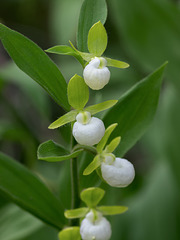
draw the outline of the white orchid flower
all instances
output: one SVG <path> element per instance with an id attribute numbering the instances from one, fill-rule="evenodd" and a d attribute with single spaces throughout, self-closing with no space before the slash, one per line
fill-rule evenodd
<path id="1" fill-rule="evenodd" d="M 106 161 L 102 162 L 101 167 L 102 176 L 106 182 L 110 185 L 114 187 L 125 187 L 129 185 L 133 180 L 135 176 L 135 172 L 133 164 L 128 161 L 128 160 L 122 158 L 118 158 L 112 159 L 114 158 L 109 156 L 104 160 Z"/>
<path id="2" fill-rule="evenodd" d="M 95 211 L 95 213 L 91 210 L 90 212 L 86 214 L 86 216 L 81 223 L 80 229 L 80 233 L 83 240 L 109 240 L 112 234 L 111 227 L 110 223 L 108 222 L 106 218 L 104 218 L 100 212 Z"/>
<path id="3" fill-rule="evenodd" d="M 108 68 L 106 67 L 107 63 L 106 59 L 102 57 L 94 57 L 85 68 L 83 72 L 83 75 L 85 82 L 91 89 L 96 90 L 102 89 L 109 81 L 110 77 L 110 72 Z"/>
<path id="4" fill-rule="evenodd" d="M 74 123 L 73 130 L 73 135 L 76 140 L 79 144 L 84 145 L 92 146 L 98 143 L 104 135 L 105 131 L 105 127 L 103 121 L 95 117 L 91 117 L 91 115 L 90 113 L 85 111 L 80 113 L 76 116 L 76 120 L 78 120 Z"/>

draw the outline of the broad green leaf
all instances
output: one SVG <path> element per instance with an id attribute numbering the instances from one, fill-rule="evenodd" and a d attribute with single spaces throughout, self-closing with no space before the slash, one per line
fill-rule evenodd
<path id="1" fill-rule="evenodd" d="M 92 162 L 87 166 L 83 173 L 83 175 L 88 175 L 92 173 L 95 169 L 99 167 L 101 163 L 101 159 L 100 159 L 99 155 L 96 155 Z"/>
<path id="2" fill-rule="evenodd" d="M 97 152 L 101 152 L 106 144 L 110 136 L 113 131 L 117 126 L 119 124 L 115 123 L 113 124 L 112 124 L 107 128 L 103 137 L 99 143 L 98 142 L 97 148 Z"/>
<path id="3" fill-rule="evenodd" d="M 58 144 L 54 142 L 51 140 L 48 141 L 43 143 L 38 147 L 38 150 L 37 155 L 39 160 L 42 160 L 50 162 L 56 162 L 65 160 L 77 157 L 83 150 L 81 149 L 76 151 L 72 153 L 71 153 Z"/>
<path id="4" fill-rule="evenodd" d="M 30 40 L 19 33 L 8 28 L 2 24 L 0 24 L 0 39 L 5 48 L 10 56 L 14 61 L 19 68 L 44 88 L 55 101 L 66 110 L 70 110 L 66 93 L 67 85 L 64 78 L 61 73 L 57 67 L 43 51 L 34 43 Z"/>
<path id="5" fill-rule="evenodd" d="M 104 0 L 84 0 L 84 1 L 81 8 L 78 26 L 77 42 L 78 48 L 81 51 L 86 52 L 88 51 L 87 46 L 87 39 L 89 30 L 92 26 L 94 24 L 100 20 L 103 25 L 105 23 L 107 16 L 107 8 L 106 1 Z"/>
<path id="6" fill-rule="evenodd" d="M 78 111 L 74 110 L 72 111 L 71 111 L 62 116 L 51 124 L 48 128 L 50 129 L 54 129 L 62 126 L 68 123 L 75 121 L 76 117 L 78 113 Z"/>
<path id="7" fill-rule="evenodd" d="M 5 196 L 18 205 L 22 208 L 31 213 L 45 222 L 55 227 L 56 228 L 61 229 L 65 223 L 65 219 L 63 215 L 64 210 L 59 201 L 49 190 L 39 179 L 39 178 L 32 173 L 27 169 L 17 162 L 4 154 L 0 153 L 0 194 Z"/>
<path id="8" fill-rule="evenodd" d="M 101 56 L 104 52 L 107 46 L 107 34 L 105 29 L 103 25 L 99 20 L 98 22 L 93 25 L 89 31 L 88 36 L 88 48 L 89 52 L 97 56 Z"/>
<path id="9" fill-rule="evenodd" d="M 80 229 L 79 227 L 69 227 L 64 229 L 58 234 L 59 240 L 81 240 Z"/>
<path id="10" fill-rule="evenodd" d="M 118 103 L 113 108 L 108 111 L 103 120 L 106 125 L 112 124 L 115 120 L 118 124 L 117 130 L 112 133 L 111 140 L 119 135 L 121 135 L 122 140 L 117 152 L 120 156 L 123 156 L 137 141 L 143 134 L 151 122 L 155 114 L 158 102 L 163 73 L 165 67 L 168 63 L 164 63 L 161 67 L 138 83 L 134 86 L 120 98 Z"/>
<path id="11" fill-rule="evenodd" d="M 97 209 L 98 210 L 104 214 L 102 215 L 114 215 L 121 214 L 127 211 L 128 209 L 128 207 L 122 206 L 101 206 L 97 207 Z"/>
<path id="12" fill-rule="evenodd" d="M 50 48 L 45 51 L 51 53 L 66 55 L 69 55 L 74 57 L 80 62 L 83 67 L 84 65 L 84 63 L 82 58 L 80 54 L 76 51 L 70 47 L 65 45 L 57 45 L 59 46 L 55 46 Z"/>
<path id="13" fill-rule="evenodd" d="M 119 68 L 128 68 L 129 66 L 129 64 L 121 61 L 109 58 L 105 57 L 105 58 L 107 62 L 107 66 L 109 66 Z"/>
<path id="14" fill-rule="evenodd" d="M 85 110 L 86 111 L 90 112 L 92 116 L 93 115 L 97 113 L 105 110 L 112 107 L 113 106 L 119 101 L 116 100 L 109 100 L 101 103 L 86 107 Z"/>
<path id="15" fill-rule="evenodd" d="M 84 79 L 76 74 L 70 80 L 68 84 L 68 97 L 69 103 L 73 108 L 82 110 L 88 101 L 89 99 L 89 90 L 87 85 L 85 84 Z"/>
<path id="16" fill-rule="evenodd" d="M 105 151 L 105 152 L 110 153 L 111 153 L 116 149 L 119 144 L 121 140 L 121 137 L 117 137 L 111 141 L 109 145 L 106 146 Z"/>
<path id="17" fill-rule="evenodd" d="M 81 192 L 80 196 L 83 202 L 84 201 L 87 205 L 88 207 L 92 208 L 96 207 L 99 202 L 100 202 L 103 197 L 105 193 L 105 191 L 103 189 L 95 187 L 90 188 L 86 189 Z"/>
<path id="18" fill-rule="evenodd" d="M 7 240 L 21 240 L 28 237 L 31 233 L 32 234 L 42 228 L 44 224 L 41 221 L 30 214 L 24 211 L 14 204 L 8 204 L 1 208 L 0 211 L 0 239 Z"/>
<path id="19" fill-rule="evenodd" d="M 89 210 L 87 207 L 82 207 L 84 208 L 79 208 L 70 210 L 66 210 L 64 214 L 66 218 L 71 219 L 77 218 L 81 218 L 85 216 Z"/>

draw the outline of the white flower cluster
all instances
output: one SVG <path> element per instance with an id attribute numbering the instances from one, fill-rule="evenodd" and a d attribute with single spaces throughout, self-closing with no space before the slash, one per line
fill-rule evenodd
<path id="1" fill-rule="evenodd" d="M 96 211 L 96 213 L 95 213 L 91 210 L 90 212 L 86 214 L 86 217 L 82 220 L 80 228 L 80 233 L 83 240 L 109 240 L 111 236 L 111 226 L 107 219 L 103 217 L 101 213 Z"/>

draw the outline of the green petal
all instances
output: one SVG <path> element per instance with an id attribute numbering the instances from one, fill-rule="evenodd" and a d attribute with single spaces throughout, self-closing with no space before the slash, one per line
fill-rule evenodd
<path id="1" fill-rule="evenodd" d="M 88 175 L 92 173 L 95 169 L 99 167 L 101 163 L 101 159 L 100 159 L 99 155 L 96 155 L 92 162 L 87 166 L 83 173 L 83 175 Z"/>
<path id="2" fill-rule="evenodd" d="M 107 153 L 111 153 L 116 149 L 119 144 L 121 140 L 121 137 L 117 137 L 111 141 L 109 145 L 106 146 L 105 151 Z"/>
<path id="3" fill-rule="evenodd" d="M 70 210 L 66 210 L 65 213 L 64 212 L 66 218 L 71 219 L 77 218 L 81 218 L 85 216 L 89 210 L 88 208 L 84 207 L 83 208 L 79 208 Z"/>
<path id="4" fill-rule="evenodd" d="M 119 101 L 116 100 L 110 100 L 97 104 L 93 105 L 86 108 L 85 107 L 85 111 L 87 111 L 91 113 L 91 115 L 93 115 L 97 113 L 105 110 L 112 107 L 113 106 Z"/>
<path id="5" fill-rule="evenodd" d="M 109 58 L 105 57 L 105 58 L 107 62 L 107 66 L 110 66 L 118 68 L 128 68 L 129 66 L 129 64 L 121 61 Z"/>
<path id="6" fill-rule="evenodd" d="M 62 126 L 68 123 L 75 121 L 76 117 L 78 113 L 78 111 L 74 110 L 72 111 L 71 111 L 62 116 L 51 124 L 48 128 L 50 129 L 54 129 Z"/>
<path id="7" fill-rule="evenodd" d="M 88 36 L 88 48 L 89 52 L 96 55 L 97 56 L 101 56 L 105 50 L 107 46 L 107 34 L 105 29 L 102 23 L 99 21 L 93 25 L 89 31 Z"/>
<path id="8" fill-rule="evenodd" d="M 100 202 L 103 197 L 105 193 L 105 191 L 103 189 L 95 187 L 91 187 L 93 188 L 84 189 L 86 190 L 82 191 L 80 196 L 83 202 L 84 201 L 87 205 L 87 206 L 91 208 L 95 208 L 99 202 Z"/>
<path id="9" fill-rule="evenodd" d="M 127 211 L 128 209 L 128 207 L 122 206 L 99 206 L 101 207 L 97 207 L 97 211 L 98 210 L 104 214 L 102 215 L 114 215 L 121 214 Z"/>
<path id="10" fill-rule="evenodd" d="M 116 126 L 119 124 L 115 123 L 111 125 L 110 125 L 106 130 L 104 135 L 100 142 L 98 143 L 97 148 L 97 152 L 101 152 L 104 148 L 104 147 L 106 144 L 108 140 L 108 139 L 113 131 L 116 127 Z"/>
<path id="11" fill-rule="evenodd" d="M 87 85 L 85 84 L 84 79 L 76 74 L 70 80 L 68 86 L 68 99 L 69 103 L 73 108 L 77 109 L 82 110 L 88 101 L 89 99 L 89 89 Z"/>

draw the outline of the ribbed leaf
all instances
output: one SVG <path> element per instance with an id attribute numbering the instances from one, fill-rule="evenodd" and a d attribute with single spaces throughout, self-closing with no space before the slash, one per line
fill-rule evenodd
<path id="1" fill-rule="evenodd" d="M 7 197 L 22 208 L 26 210 L 42 220 L 47 223 L 59 229 L 61 229 L 65 223 L 65 219 L 63 215 L 64 210 L 58 200 L 40 180 L 33 174 L 27 169 L 9 157 L 1 153 L 0 154 L 0 194 Z"/>

